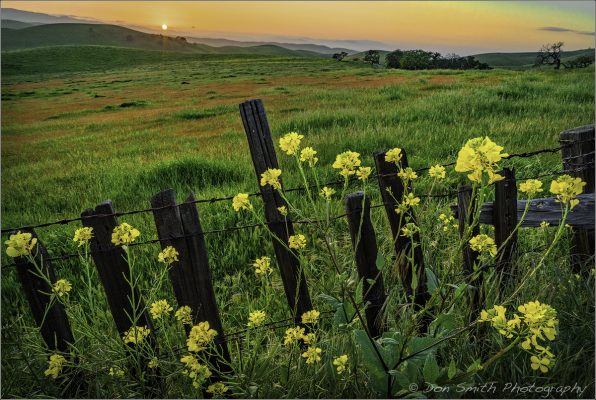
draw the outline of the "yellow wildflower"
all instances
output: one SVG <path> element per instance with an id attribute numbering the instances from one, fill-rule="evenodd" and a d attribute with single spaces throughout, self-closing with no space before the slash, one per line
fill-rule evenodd
<path id="1" fill-rule="evenodd" d="M 154 369 L 159 367 L 159 361 L 157 357 L 151 357 L 153 358 L 149 361 L 148 366 L 150 369 Z"/>
<path id="2" fill-rule="evenodd" d="M 311 333 L 313 332 L 305 334 L 304 334 L 301 339 L 302 340 L 304 344 L 311 345 L 315 343 L 316 341 L 316 337 L 315 333 Z"/>
<path id="3" fill-rule="evenodd" d="M 61 297 L 68 295 L 72 288 L 71 284 L 68 280 L 64 279 L 59 279 L 53 284 L 52 291 L 54 293 L 58 296 Z"/>
<path id="4" fill-rule="evenodd" d="M 319 311 L 313 309 L 302 314 L 302 323 L 305 324 L 316 324 L 318 321 L 320 315 Z"/>
<path id="5" fill-rule="evenodd" d="M 293 328 L 288 328 L 285 333 L 284 341 L 284 345 L 290 345 L 300 340 L 302 340 L 305 335 L 305 329 L 301 327 L 291 327 Z"/>
<path id="6" fill-rule="evenodd" d="M 258 275 L 267 275 L 271 273 L 272 271 L 271 265 L 271 261 L 270 257 L 264 256 L 255 260 L 253 264 L 252 264 L 255 269 L 255 273 Z"/>
<path id="7" fill-rule="evenodd" d="M 260 310 L 256 310 L 258 311 L 254 311 L 249 314 L 249 321 L 247 325 L 250 328 L 261 326 L 264 322 L 266 318 L 267 314 L 266 315 L 265 311 Z"/>
<path id="8" fill-rule="evenodd" d="M 531 197 L 538 193 L 542 192 L 543 191 L 542 186 L 543 185 L 541 181 L 536 179 L 530 179 L 525 181 L 520 184 L 520 190 L 522 193 L 526 193 L 527 195 Z"/>
<path id="9" fill-rule="evenodd" d="M 31 233 L 28 232 L 22 233 L 19 231 L 15 234 L 10 235 L 9 240 L 5 241 L 6 246 L 7 244 L 6 254 L 10 257 L 15 257 L 26 256 L 30 254 L 34 247 L 37 242 L 37 238 L 33 238 Z"/>
<path id="10" fill-rule="evenodd" d="M 402 234 L 401 236 L 412 237 L 418 232 L 419 232 L 419 227 L 415 224 L 410 222 L 405 225 L 401 230 Z"/>
<path id="11" fill-rule="evenodd" d="M 309 163 L 309 166 L 313 167 L 318 161 L 318 157 L 315 157 L 317 153 L 312 147 L 306 147 L 301 151 L 300 156 L 300 161 Z"/>
<path id="12" fill-rule="evenodd" d="M 200 364 L 196 357 L 192 353 L 181 358 L 180 361 L 185 365 L 185 369 L 182 373 L 188 376 L 192 381 L 192 385 L 196 388 L 200 388 L 203 383 L 213 374 L 206 365 Z"/>
<path id="13" fill-rule="evenodd" d="M 446 175 L 446 171 L 444 167 L 441 165 L 435 165 L 430 167 L 429 172 L 429 176 L 438 179 L 444 179 Z"/>
<path id="14" fill-rule="evenodd" d="M 399 148 L 395 148 L 388 150 L 385 154 L 385 161 L 391 163 L 393 163 L 397 165 L 401 160 L 403 155 L 401 149 Z"/>
<path id="15" fill-rule="evenodd" d="M 550 225 L 551 224 L 545 221 L 541 221 L 540 226 L 541 229 L 545 229 L 549 227 Z"/>
<path id="16" fill-rule="evenodd" d="M 124 370 L 118 367 L 110 367 L 109 371 L 109 375 L 112 376 L 120 377 L 120 378 L 124 376 L 125 372 Z"/>
<path id="17" fill-rule="evenodd" d="M 402 180 L 407 182 L 408 181 L 416 179 L 418 177 L 416 172 L 410 167 L 406 167 L 405 169 L 400 169 L 400 170 L 397 174 Z"/>
<path id="18" fill-rule="evenodd" d="M 78 242 L 78 247 L 85 245 L 90 241 L 93 236 L 93 228 L 91 227 L 84 227 L 76 230 L 74 234 L 73 241 Z"/>
<path id="19" fill-rule="evenodd" d="M 150 330 L 145 326 L 133 326 L 123 335 L 123 339 L 125 343 L 129 343 L 136 344 L 140 343 L 150 334 Z"/>
<path id="20" fill-rule="evenodd" d="M 359 180 L 360 180 L 364 181 L 368 179 L 372 171 L 372 168 L 370 167 L 361 167 L 357 170 L 356 174 Z"/>
<path id="21" fill-rule="evenodd" d="M 332 195 L 336 193 L 337 192 L 333 189 L 325 186 L 325 187 L 322 188 L 320 194 L 325 200 L 330 201 L 332 196 Z"/>
<path id="22" fill-rule="evenodd" d="M 52 354 L 49 359 L 48 364 L 48 368 L 44 372 L 44 376 L 49 376 L 53 379 L 57 379 L 67 361 L 65 357 L 59 354 Z"/>
<path id="23" fill-rule="evenodd" d="M 172 310 L 173 312 L 173 308 L 170 305 L 167 300 L 164 299 L 153 302 L 150 309 L 151 314 L 153 319 L 159 319 L 163 317 L 167 317 Z"/>
<path id="24" fill-rule="evenodd" d="M 361 165 L 360 154 L 356 152 L 351 151 L 347 151 L 337 155 L 336 159 L 332 165 L 332 168 L 340 170 L 339 174 L 345 178 L 355 174 L 357 168 Z"/>
<path id="25" fill-rule="evenodd" d="M 348 356 L 349 355 L 345 354 L 335 358 L 333 361 L 333 365 L 336 366 L 336 370 L 339 375 L 343 373 L 347 368 Z"/>
<path id="26" fill-rule="evenodd" d="M 287 216 L 288 215 L 288 211 L 286 207 L 287 206 L 281 206 L 277 208 L 278 212 L 283 216 Z"/>
<path id="27" fill-rule="evenodd" d="M 191 325 L 192 323 L 192 309 L 188 306 L 183 306 L 179 308 L 178 309 L 175 314 L 177 320 L 183 324 L 186 325 Z"/>
<path id="28" fill-rule="evenodd" d="M 478 138 L 470 139 L 459 152 L 455 167 L 455 171 L 460 172 L 469 172 L 468 177 L 471 181 L 481 183 L 483 174 L 486 173 L 488 176 L 489 184 L 503 179 L 504 178 L 494 172 L 497 167 L 497 163 L 509 154 L 501 153 L 503 147 L 497 145 L 487 137 L 483 138 Z"/>
<path id="29" fill-rule="evenodd" d="M 235 195 L 232 201 L 232 206 L 235 211 L 238 212 L 242 210 L 246 210 L 248 211 L 252 209 L 253 207 L 249 199 L 249 194 L 245 193 L 237 193 L 239 194 Z"/>
<path id="30" fill-rule="evenodd" d="M 140 232 L 127 223 L 122 223 L 114 228 L 112 235 L 112 244 L 126 246 L 132 243 L 140 236 Z"/>
<path id="31" fill-rule="evenodd" d="M 305 236 L 301 234 L 296 234 L 298 235 L 291 235 L 289 238 L 289 247 L 292 249 L 300 250 L 305 248 L 306 246 L 306 240 Z"/>
<path id="32" fill-rule="evenodd" d="M 172 246 L 168 246 L 162 250 L 158 255 L 158 261 L 164 263 L 170 266 L 173 262 L 178 261 L 178 256 L 179 254 L 177 250 Z"/>
<path id="33" fill-rule="evenodd" d="M 457 229 L 458 228 L 458 224 L 454 223 L 455 219 L 451 214 L 448 218 L 445 214 L 441 213 L 439 216 L 439 220 L 440 220 L 443 226 L 443 231 L 446 232 L 453 228 L 453 229 Z"/>
<path id="34" fill-rule="evenodd" d="M 188 351 L 193 352 L 198 352 L 204 350 L 214 339 L 218 335 L 217 330 L 211 329 L 208 321 L 204 321 L 192 327 L 188 337 L 187 342 Z"/>
<path id="35" fill-rule="evenodd" d="M 225 394 L 224 393 L 228 391 L 228 388 L 224 383 L 220 382 L 216 382 L 216 383 L 209 385 L 206 392 L 212 394 L 213 397 L 221 397 Z"/>
<path id="36" fill-rule="evenodd" d="M 583 187 L 587 184 L 580 178 L 574 178 L 568 175 L 563 175 L 551 182 L 550 192 L 555 195 L 558 202 L 565 204 L 569 204 L 572 210 L 580 201 L 575 197 L 583 192 Z"/>
<path id="37" fill-rule="evenodd" d="M 286 152 L 287 155 L 295 155 L 299 149 L 301 141 L 304 137 L 304 136 L 295 132 L 290 132 L 279 139 L 279 145 L 282 151 Z"/>
<path id="38" fill-rule="evenodd" d="M 539 368 L 542 373 L 546 373 L 548 372 L 551 361 L 548 357 L 542 357 L 540 358 L 536 356 L 531 356 L 530 360 L 531 362 L 531 368 L 534 370 L 538 370 Z"/>
<path id="39" fill-rule="evenodd" d="M 280 190 L 281 188 L 281 182 L 278 180 L 281 175 L 282 171 L 279 169 L 272 169 L 270 168 L 261 174 L 261 180 L 260 182 L 261 186 L 272 185 L 273 189 Z"/>
<path id="40" fill-rule="evenodd" d="M 317 347 L 308 347 L 308 348 L 302 355 L 306 360 L 307 365 L 308 364 L 313 364 L 318 362 L 322 360 L 321 359 L 320 355 L 321 353 L 321 349 Z"/>
<path id="41" fill-rule="evenodd" d="M 495 256 L 497 252 L 497 246 L 492 238 L 485 234 L 480 234 L 470 239 L 469 243 L 471 248 L 471 249 L 480 253 L 490 254 L 490 256 Z"/>

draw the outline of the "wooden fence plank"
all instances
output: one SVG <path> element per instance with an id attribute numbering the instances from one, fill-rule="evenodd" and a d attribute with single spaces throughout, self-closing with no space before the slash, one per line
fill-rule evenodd
<path id="1" fill-rule="evenodd" d="M 272 240 L 273 246 L 280 269 L 282 281 L 289 306 L 295 321 L 299 323 L 303 313 L 312 309 L 312 305 L 305 277 L 301 270 L 299 260 L 296 254 L 287 247 L 289 237 L 295 233 L 290 216 L 285 217 L 279 213 L 278 207 L 287 206 L 280 194 L 269 185 L 260 187 L 260 175 L 270 168 L 279 168 L 277 159 L 271 135 L 262 101 L 257 99 L 244 102 L 240 106 L 240 112 L 246 134 L 257 178 L 265 207 L 265 215 L 268 226 L 274 236 Z"/>
<path id="2" fill-rule="evenodd" d="M 375 233 L 370 216 L 370 199 L 365 197 L 364 192 L 357 192 L 348 195 L 346 199 L 346 212 L 359 275 L 363 282 L 363 299 L 365 303 L 369 303 L 365 311 L 369 333 L 373 337 L 379 337 L 386 329 L 382 311 L 385 303 L 385 293 L 383 276 L 376 266 L 377 254 L 377 245 Z"/>
<path id="3" fill-rule="evenodd" d="M 517 249 L 517 232 L 514 233 L 518 221 L 517 216 L 517 190 L 514 171 L 505 167 L 499 174 L 505 178 L 495 183 L 495 200 L 493 208 L 493 216 L 495 231 L 495 242 L 498 248 L 502 248 L 497 256 L 497 262 L 496 267 L 502 271 L 507 267 L 511 268 L 515 257 L 515 253 Z"/>

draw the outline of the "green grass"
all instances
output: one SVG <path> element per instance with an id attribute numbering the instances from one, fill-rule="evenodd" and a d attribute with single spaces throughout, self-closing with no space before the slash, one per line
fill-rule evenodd
<path id="1" fill-rule="evenodd" d="M 2 53 L 2 229 L 74 216 L 108 198 L 121 211 L 148 207 L 151 196 L 168 187 L 174 188 L 181 202 L 192 190 L 199 199 L 259 190 L 237 105 L 248 98 L 262 97 L 275 141 L 291 129 L 303 133 L 305 144 L 316 148 L 321 181 L 338 179 L 331 167 L 336 154 L 349 149 L 361 153 L 364 165 L 372 166 L 372 152 L 387 147 L 403 147 L 413 167 L 453 161 L 462 145 L 471 137 L 488 135 L 510 153 L 557 146 L 559 131 L 594 122 L 594 70 L 564 71 L 405 71 L 372 69 L 364 64 L 315 59 L 229 55 L 164 54 L 128 49 L 69 47 Z M 351 329 L 325 319 L 319 335 L 324 362 L 315 368 L 298 361 L 297 348 L 289 368 L 288 353 L 279 342 L 284 330 L 272 330 L 249 340 L 246 348 L 231 348 L 235 365 L 245 375 L 233 379 L 233 392 L 240 397 L 385 397 L 374 389 L 372 373 L 366 367 L 367 353 L 359 351 Z M 467 382 L 515 382 L 542 385 L 587 385 L 583 398 L 594 394 L 594 295 L 593 277 L 577 279 L 570 269 L 564 239 L 531 281 L 512 299 L 511 306 L 537 299 L 558 309 L 560 332 L 552 347 L 559 360 L 551 373 L 540 375 L 530 369 L 527 354 L 516 348 Z M 255 278 L 250 262 L 265 254 L 274 258 L 270 240 L 263 229 L 206 235 L 214 284 L 225 332 L 243 330 L 249 310 L 265 308 L 272 321 L 289 316 L 280 276 L 275 268 L 268 285 Z M 125 356 L 96 274 L 91 276 L 92 290 L 88 290 L 82 278 L 87 267 L 76 259 L 55 264 L 57 275 L 74 283 L 69 312 L 89 382 L 89 397 L 139 397 L 139 385 L 128 375 L 122 381 L 108 374 L 109 367 L 120 364 Z M 2 397 L 60 397 L 59 388 L 42 374 L 48 364 L 14 269 L 2 269 Z M 443 304 L 437 298 L 432 313 L 453 312 L 455 328 L 465 325 L 466 301 L 455 301 L 453 286 L 462 283 L 456 231 L 443 232 L 436 221 L 440 212 L 448 213 L 454 199 L 441 199 L 425 204 L 419 214 L 426 266 L 437 276 L 446 298 Z M 356 277 L 348 230 L 343 218 L 330 228 L 342 274 L 338 276 L 312 225 L 297 226 L 309 239 L 305 271 L 313 301 L 318 310 L 332 309 L 321 294 L 341 298 L 341 285 Z M 406 336 L 414 321 L 392 262 L 392 244 L 384 211 L 380 207 L 372 212 L 389 300 L 386 312 L 390 330 Z M 467 332 L 448 341 L 434 353 L 441 368 L 453 362 L 463 371 L 477 358 L 485 360 L 504 346 L 499 337 L 489 329 Z M 487 306 L 500 303 L 519 283 L 519 278 L 532 269 L 554 234 L 553 230 L 524 229 L 520 234 L 521 254 L 512 283 L 498 294 L 495 275 L 486 276 Z M 145 296 L 165 297 L 175 304 L 170 284 L 156 281 L 158 245 L 133 248 Z M 254 216 L 234 214 L 230 202 L 198 205 L 204 231 L 257 222 Z M 76 223 L 36 230 L 52 256 L 78 251 L 71 239 Z M 559 154 L 504 161 L 503 166 L 514 166 L 519 178 L 560 170 Z M 199 395 L 180 372 L 181 365 L 173 355 L 164 355 L 164 369 L 168 374 L 165 397 L 195 397 Z M 120 218 L 140 229 L 142 241 L 157 238 L 151 214 L 141 214 Z M 301 184 L 299 174 L 291 159 L 277 151 L 287 188 Z M 332 357 L 349 352 L 352 374 L 346 381 L 333 374 Z M 161 344 L 184 345 L 183 333 L 173 325 L 159 335 Z M 466 179 L 450 169 L 446 180 L 433 188 L 435 193 L 450 190 Z M 295 193 L 289 198 L 310 216 L 320 216 L 324 207 L 311 205 Z M 414 191 L 422 194 L 432 187 L 428 176 L 414 183 Z M 112 60 L 100 68 L 91 67 L 92 54 Z M 379 200 L 374 180 L 366 186 L 376 204 Z M 333 215 L 345 212 L 338 198 L 330 208 Z M 263 214 L 259 198 L 253 199 L 257 216 Z M 477 393 L 466 397 L 495 397 L 499 394 Z M 2 265 L 12 262 L 3 256 Z"/>

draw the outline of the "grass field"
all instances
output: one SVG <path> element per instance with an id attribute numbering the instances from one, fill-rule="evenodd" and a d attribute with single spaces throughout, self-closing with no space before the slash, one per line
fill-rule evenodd
<path id="1" fill-rule="evenodd" d="M 97 48 L 92 53 L 104 54 L 107 66 L 92 65 L 84 47 L 61 64 L 59 55 L 35 65 L 29 62 L 43 53 L 43 49 L 2 54 L 2 229 L 74 216 L 108 198 L 120 211 L 149 207 L 149 197 L 164 188 L 175 188 L 181 201 L 192 190 L 199 199 L 259 190 L 237 105 L 250 98 L 263 98 L 275 140 L 291 130 L 304 134 L 304 141 L 318 150 L 321 181 L 338 179 L 331 166 L 336 154 L 349 149 L 361 153 L 364 165 L 373 166 L 371 154 L 380 148 L 404 147 L 413 168 L 452 161 L 467 138 L 488 135 L 510 153 L 558 146 L 558 133 L 568 128 L 594 123 L 594 69 L 550 71 L 405 71 L 374 69 L 359 63 L 297 58 L 168 54 L 119 49 Z M 509 354 L 471 379 L 477 382 L 537 382 L 543 385 L 581 385 L 588 388 L 582 396 L 588 398 L 594 394 L 594 293 L 593 278 L 578 281 L 570 270 L 563 243 L 547 264 L 510 304 L 516 305 L 536 298 L 559 311 L 560 333 L 554 345 L 558 362 L 550 373 L 541 375 L 530 369 L 526 355 L 519 351 Z M 274 272 L 270 291 L 264 296 L 249 264 L 264 251 L 272 255 L 270 241 L 264 231 L 254 230 L 206 237 L 224 328 L 229 333 L 244 328 L 248 309 L 266 308 L 272 321 L 289 315 L 279 276 Z M 299 363 L 285 371 L 287 360 L 278 345 L 271 344 L 232 389 L 238 396 L 281 397 L 372 397 L 379 395 L 368 384 L 371 376 L 357 367 L 359 358 L 349 337 L 329 322 L 322 323 L 322 346 L 354 354 L 353 380 L 336 381 L 322 369 L 334 368 L 328 363 L 317 370 L 321 380 L 312 381 L 313 367 Z M 43 371 L 47 365 L 13 269 L 2 269 L 2 397 L 58 396 L 58 389 L 44 383 Z M 100 305 L 81 327 L 100 326 L 107 337 L 81 342 L 88 373 L 100 371 L 93 380 L 89 396 L 139 396 L 134 382 L 123 385 L 108 373 L 102 354 L 111 354 L 116 361 L 123 353 L 100 288 L 90 296 Z M 457 235 L 438 231 L 436 219 L 455 200 L 443 199 L 426 204 L 420 216 L 426 264 L 444 284 L 459 284 L 458 262 L 449 265 Z M 306 273 L 315 307 L 330 310 L 321 295 L 336 295 L 342 280 L 353 273 L 347 225 L 342 220 L 333 225 L 346 276 L 337 277 L 314 243 Z M 391 268 L 391 242 L 383 209 L 372 212 L 381 252 L 386 259 L 385 284 L 392 294 L 388 315 L 391 329 L 400 331 L 411 324 L 409 312 L 399 311 L 404 296 L 396 273 Z M 449 341 L 449 346 L 439 348 L 436 356 L 442 367 L 452 360 L 464 371 L 475 359 L 496 353 L 503 345 L 476 333 L 467 333 Z M 205 231 L 254 222 L 252 217 L 234 214 L 229 202 L 198 206 Z M 517 177 L 528 177 L 560 170 L 560 154 L 506 161 L 503 165 L 515 167 Z M 78 251 L 71 238 L 76 224 L 37 230 L 52 255 Z M 522 257 L 517 267 L 520 274 L 532 268 L 537 250 L 547 245 L 550 233 L 534 229 L 521 232 Z M 79 261 L 57 263 L 57 274 L 74 282 L 71 315 L 82 315 L 85 303 Z M 157 267 L 158 246 L 135 247 L 135 257 L 143 266 L 143 293 L 150 291 L 150 280 Z M 121 219 L 140 229 L 143 241 L 157 237 L 151 215 L 140 214 Z M 168 397 L 197 396 L 183 376 L 168 377 Z M 289 158 L 278 153 L 287 188 L 300 184 L 299 173 Z M 465 181 L 465 176 L 452 171 L 434 190 L 443 192 Z M 414 186 L 421 194 L 430 189 L 431 180 L 424 176 Z M 273 343 L 284 331 L 272 331 L 260 339 Z M 174 296 L 167 284 L 157 291 L 173 303 Z M 506 294 L 489 292 L 488 302 L 497 304 Z M 367 186 L 376 203 L 379 197 L 372 180 Z M 464 304 L 453 304 L 455 315 L 463 315 Z M 338 200 L 331 210 L 339 215 L 344 207 Z M 309 205 L 297 196 L 289 198 L 307 209 Z M 164 369 L 178 370 L 174 359 Z M 75 335 L 86 333 L 74 323 Z M 171 334 L 173 341 L 183 343 L 182 337 Z M 258 213 L 262 211 L 258 199 L 253 201 Z M 475 392 L 467 397 L 492 396 Z M 304 228 L 308 238 L 316 233 Z M 145 62 L 136 63 L 137 53 Z"/>

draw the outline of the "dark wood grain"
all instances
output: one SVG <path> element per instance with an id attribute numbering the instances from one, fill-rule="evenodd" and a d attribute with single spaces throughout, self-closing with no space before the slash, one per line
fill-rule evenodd
<path id="1" fill-rule="evenodd" d="M 514 171 L 505 167 L 499 174 L 505 178 L 495 183 L 495 200 L 493 208 L 493 217 L 495 232 L 495 243 L 500 250 L 497 256 L 497 268 L 501 271 L 512 267 L 517 247 L 517 233 L 515 229 L 518 222 L 517 213 L 517 189 Z"/>

